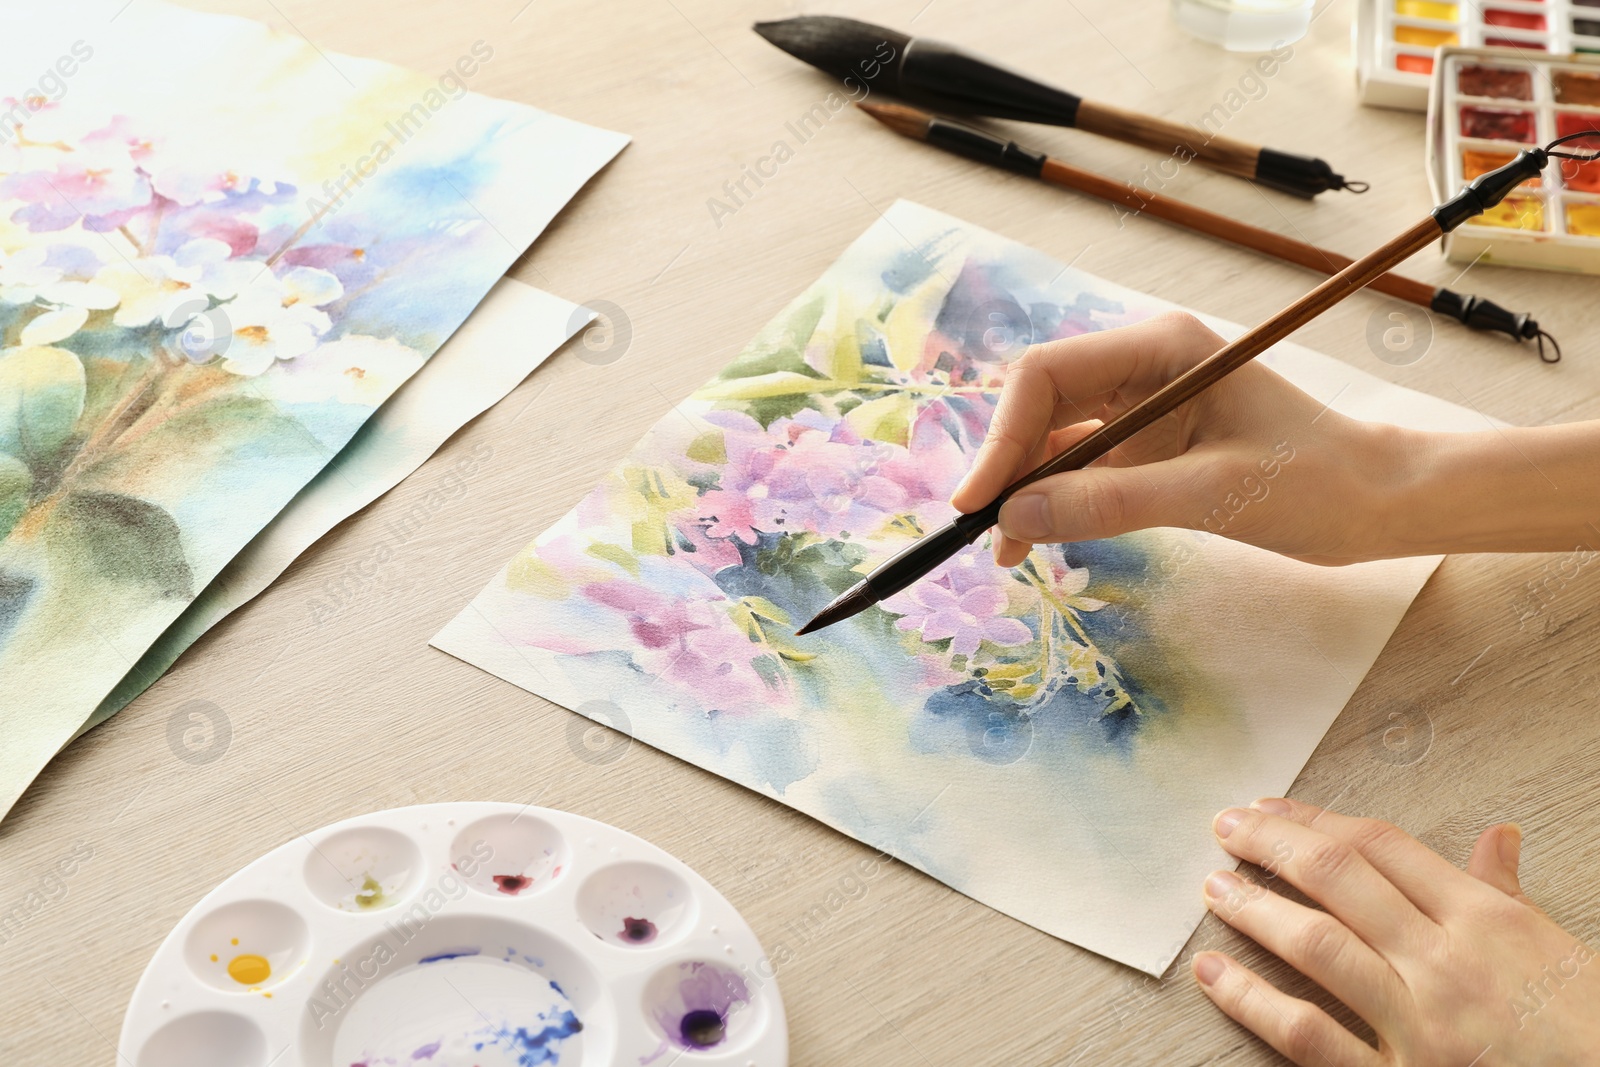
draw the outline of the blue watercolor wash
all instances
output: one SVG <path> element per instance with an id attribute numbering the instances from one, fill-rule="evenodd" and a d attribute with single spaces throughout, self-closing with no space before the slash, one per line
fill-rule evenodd
<path id="1" fill-rule="evenodd" d="M 479 955 L 481 950 L 476 948 L 449 950 L 424 957 L 419 960 L 419 964 L 426 964 L 464 957 L 470 957 Z"/>
<path id="2" fill-rule="evenodd" d="M 925 242 L 921 248 L 907 249 L 898 254 L 880 276 L 885 286 L 893 292 L 903 294 L 911 292 L 933 274 L 941 254 L 941 245 L 947 245 L 954 231 L 949 229 Z"/>

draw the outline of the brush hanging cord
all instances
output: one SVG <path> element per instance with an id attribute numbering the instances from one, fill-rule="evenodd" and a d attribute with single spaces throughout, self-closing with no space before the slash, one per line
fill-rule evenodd
<path id="1" fill-rule="evenodd" d="M 1586 137 L 1600 137 L 1600 129 L 1593 129 L 1586 131 L 1579 131 L 1559 137 L 1549 142 L 1544 148 L 1544 153 L 1553 158 L 1583 162 L 1592 162 L 1600 160 L 1600 150 L 1557 151 L 1558 146 Z M 1561 349 L 1555 338 L 1540 327 L 1536 334 L 1539 358 L 1546 363 L 1555 363 L 1561 360 Z M 1546 343 L 1554 353 L 1553 357 L 1546 354 Z"/>
<path id="2" fill-rule="evenodd" d="M 1558 146 L 1587 137 L 1600 137 L 1600 128 L 1564 134 L 1540 148 L 1526 150 L 1512 163 L 1476 180 L 1435 211 L 1434 216 L 1447 232 L 1496 203 L 1518 183 L 1538 176 L 1551 158 L 1584 162 L 1600 161 L 1600 150 L 1558 151 Z M 1497 328 L 1537 342 L 1539 360 L 1548 364 L 1559 362 L 1562 356 L 1559 344 L 1553 336 L 1528 317 L 1523 316 L 1518 329 Z M 1494 196 L 1487 204 L 1478 195 L 1478 188 L 1487 179 L 1493 179 Z M 1467 309 L 1456 316 L 1471 326 Z M 1507 181 L 1508 174 L 1515 180 Z"/>

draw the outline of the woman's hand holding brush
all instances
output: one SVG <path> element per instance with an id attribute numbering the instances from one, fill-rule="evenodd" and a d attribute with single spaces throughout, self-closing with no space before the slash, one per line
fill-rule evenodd
<path id="1" fill-rule="evenodd" d="M 1309 562 L 1335 566 L 1378 558 L 1462 551 L 1567 551 L 1600 537 L 1587 523 L 1600 513 L 1600 422 L 1451 434 L 1416 431 L 1344 417 L 1257 362 L 1240 368 L 1086 469 L 1053 475 L 1017 491 L 1001 508 L 994 554 L 1003 566 L 1019 563 L 1031 543 L 1083 541 L 1159 526 L 1206 530 Z M 951 503 L 964 513 L 987 505 L 1006 485 L 1218 350 L 1224 341 L 1192 316 L 1173 312 L 1130 327 L 1036 345 L 1011 366 L 986 442 Z"/>

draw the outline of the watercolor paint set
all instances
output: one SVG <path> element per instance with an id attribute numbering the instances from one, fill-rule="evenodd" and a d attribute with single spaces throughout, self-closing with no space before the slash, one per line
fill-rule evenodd
<path id="1" fill-rule="evenodd" d="M 1435 199 L 1441 201 L 1472 180 L 1509 162 L 1522 149 L 1544 144 L 1557 137 L 1600 128 L 1600 57 L 1546 57 L 1502 49 L 1444 48 L 1438 55 L 1427 134 L 1428 175 Z M 1453 262 L 1473 262 L 1600 274 L 1600 163 L 1552 158 L 1544 172 L 1493 208 L 1446 235 L 1441 248 Z M 1599 135 L 1574 141 L 1569 147 L 1600 149 Z"/>
<path id="2" fill-rule="evenodd" d="M 1367 105 L 1425 111 L 1436 62 L 1436 50 L 1442 47 L 1506 47 L 1527 55 L 1600 54 L 1600 0 L 1360 0 L 1353 36 L 1361 101 Z"/>
<path id="3" fill-rule="evenodd" d="M 740 914 L 707 881 L 666 852 L 622 830 L 569 813 L 505 803 L 449 803 L 394 809 L 337 823 L 278 847 L 224 881 L 181 920 L 157 951 L 133 995 L 119 1042 L 119 1061 L 136 1067 L 346 1067 L 393 1065 L 504 1067 L 676 1064 L 680 1067 L 785 1067 L 788 1028 L 772 965 Z"/>

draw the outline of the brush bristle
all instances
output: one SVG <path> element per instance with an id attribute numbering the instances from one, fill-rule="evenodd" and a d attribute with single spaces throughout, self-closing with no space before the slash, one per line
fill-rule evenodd
<path id="1" fill-rule="evenodd" d="M 897 80 L 894 61 L 903 53 L 912 37 L 897 31 L 852 19 L 834 16 L 801 16 L 788 19 L 755 23 L 753 29 L 772 44 L 806 63 L 842 79 L 847 77 Z"/>
<path id="2" fill-rule="evenodd" d="M 855 105 L 871 116 L 902 135 L 915 139 L 921 140 L 926 138 L 929 123 L 932 116 L 925 112 L 901 105 L 890 105 L 859 102 Z"/>
<path id="3" fill-rule="evenodd" d="M 825 607 L 812 619 L 796 631 L 796 637 L 809 634 L 854 616 L 876 603 L 876 598 L 872 595 L 870 586 L 863 581 L 850 588 Z"/>

